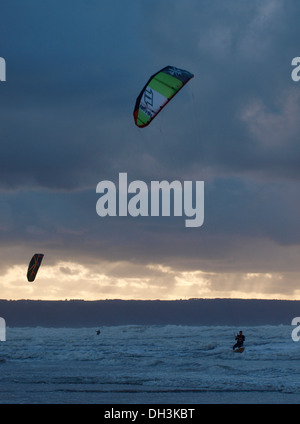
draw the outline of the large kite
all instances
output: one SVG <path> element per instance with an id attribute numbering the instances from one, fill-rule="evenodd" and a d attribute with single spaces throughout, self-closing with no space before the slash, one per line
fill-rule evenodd
<path id="1" fill-rule="evenodd" d="M 146 127 L 157 115 L 163 108 L 180 90 L 194 75 L 185 70 L 171 66 L 167 66 L 152 76 L 151 77 L 137 98 L 133 114 L 135 123 L 140 128 Z"/>
<path id="2" fill-rule="evenodd" d="M 44 256 L 44 254 L 34 254 L 34 255 L 31 260 L 28 267 L 27 278 L 29 282 L 33 282 L 34 281 L 39 268 L 41 263 Z"/>

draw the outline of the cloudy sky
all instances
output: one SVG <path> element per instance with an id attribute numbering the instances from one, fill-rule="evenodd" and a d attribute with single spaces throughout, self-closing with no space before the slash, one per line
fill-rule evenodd
<path id="1" fill-rule="evenodd" d="M 6 82 L 0 82 L 0 299 L 172 299 L 228 297 L 255 298 L 300 299 L 300 84 L 291 79 L 292 59 L 300 55 L 299 0 L 184 0 L 127 0 L 2 0 L 0 20 L 0 56 L 6 60 Z M 99 217 L 96 212 L 97 195 L 96 186 L 100 181 L 111 180 L 117 185 L 119 172 L 127 172 L 129 181 L 141 180 L 149 184 L 153 180 L 205 181 L 205 222 L 200 228 L 185 228 L 183 217 Z M 147 128 L 138 129 L 133 122 L 133 110 L 136 98 L 150 76 L 168 64 L 191 71 L 195 76 Z M 26 277 L 27 267 L 32 255 L 41 252 L 46 254 L 35 283 L 28 283 Z"/>

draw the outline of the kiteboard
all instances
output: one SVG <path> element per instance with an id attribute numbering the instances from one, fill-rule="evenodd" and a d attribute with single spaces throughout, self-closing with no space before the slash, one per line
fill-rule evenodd
<path id="1" fill-rule="evenodd" d="M 243 353 L 245 349 L 245 347 L 239 347 L 241 348 L 234 349 L 233 352 L 238 353 Z"/>

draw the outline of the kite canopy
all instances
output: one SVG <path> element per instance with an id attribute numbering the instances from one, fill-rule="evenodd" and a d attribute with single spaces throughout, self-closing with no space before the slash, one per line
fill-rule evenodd
<path id="1" fill-rule="evenodd" d="M 133 114 L 134 116 L 135 123 L 139 128 L 146 127 L 152 121 L 163 108 L 180 90 L 194 75 L 187 71 L 171 66 L 167 66 L 152 76 L 151 77 L 137 98 Z"/>
<path id="2" fill-rule="evenodd" d="M 29 282 L 33 282 L 34 281 L 41 263 L 44 256 L 44 254 L 34 254 L 34 255 L 31 260 L 28 267 L 27 278 Z"/>

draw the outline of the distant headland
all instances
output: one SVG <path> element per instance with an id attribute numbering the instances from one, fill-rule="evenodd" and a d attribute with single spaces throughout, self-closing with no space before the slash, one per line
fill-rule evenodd
<path id="1" fill-rule="evenodd" d="M 196 299 L 167 301 L 161 300 L 116 300 L 102 300 L 94 301 L 76 300 L 54 301 L 26 300 L 0 300 L 0 316 L 5 319 L 7 326 L 16 327 L 40 326 L 51 327 L 89 327 L 105 325 L 214 325 L 234 325 L 238 326 L 257 325 L 275 325 L 284 324 L 289 325 L 294 317 L 300 316 L 300 301 L 270 300 L 218 299 Z"/>

